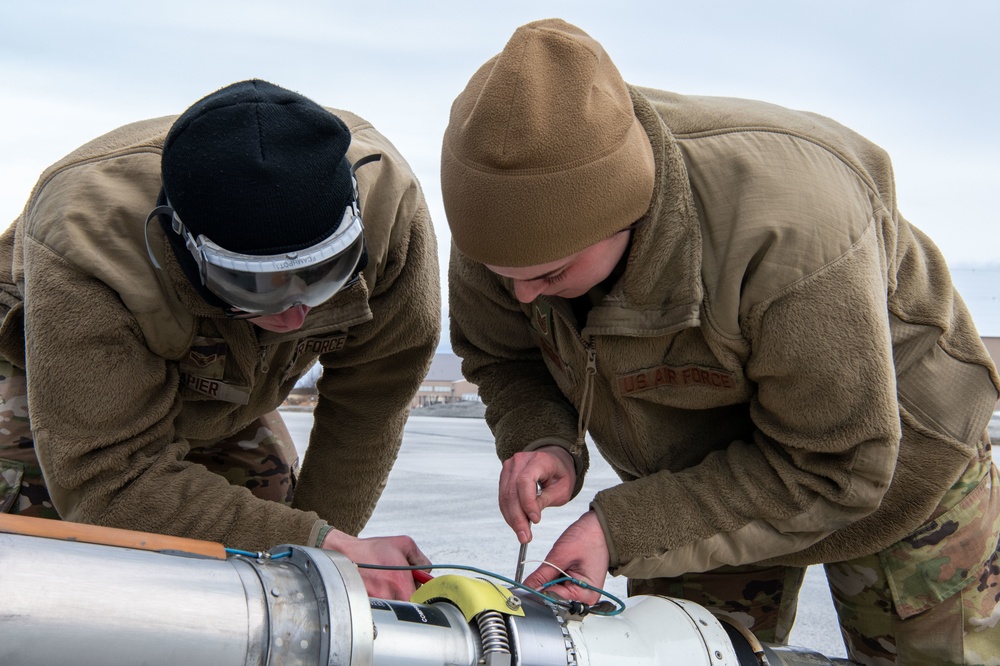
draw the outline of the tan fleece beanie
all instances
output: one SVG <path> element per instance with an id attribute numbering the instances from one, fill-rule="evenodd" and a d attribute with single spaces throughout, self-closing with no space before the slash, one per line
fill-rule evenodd
<path id="1" fill-rule="evenodd" d="M 455 244 L 462 253 L 481 263 L 504 267 L 534 266 L 566 257 L 607 238 L 632 224 L 648 210 L 652 196 L 655 167 L 650 142 L 635 116 L 627 86 L 601 45 L 581 30 L 559 19 L 532 22 L 517 29 L 501 53 L 479 69 L 453 104 L 443 143 L 441 173 L 445 210 Z"/>

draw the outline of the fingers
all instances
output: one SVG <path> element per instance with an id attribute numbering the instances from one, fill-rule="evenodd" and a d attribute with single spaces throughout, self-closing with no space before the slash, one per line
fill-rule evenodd
<path id="1" fill-rule="evenodd" d="M 408 601 L 416 589 L 417 578 L 414 571 L 399 571 L 369 570 L 372 574 L 372 583 L 370 588 L 366 580 L 366 588 L 371 596 L 376 596 L 376 592 L 385 595 L 379 598 Z M 428 566 L 432 563 L 419 548 L 414 540 L 406 535 L 371 539 L 380 541 L 382 564 L 390 564 L 400 566 Z"/>
<path id="2" fill-rule="evenodd" d="M 597 591 L 579 586 L 569 581 L 565 581 L 545 588 L 543 593 L 569 600 L 575 600 L 590 605 L 595 604 L 601 599 L 601 594 Z M 565 576 L 562 572 L 549 565 L 543 565 L 524 580 L 524 585 L 540 591 L 544 585 Z M 570 576 L 595 587 L 601 588 L 605 580 L 593 581 L 582 575 L 574 575 Z"/>
<path id="3" fill-rule="evenodd" d="M 609 565 L 607 542 L 596 514 L 591 511 L 584 514 L 564 531 L 545 558 L 546 563 L 524 580 L 525 584 L 536 589 L 563 576 L 576 579 L 597 588 L 603 587 Z M 561 582 L 546 588 L 545 592 L 590 604 L 597 603 L 601 593 L 567 582 Z"/>
<path id="4" fill-rule="evenodd" d="M 542 506 L 540 499 L 542 488 L 540 483 L 529 475 L 524 475 L 517 480 L 517 494 L 522 510 L 530 522 L 534 524 L 540 523 Z"/>
<path id="5" fill-rule="evenodd" d="M 400 552 L 404 555 L 406 562 L 410 565 L 423 566 L 427 566 L 432 563 L 419 548 L 413 539 L 407 536 L 391 537 L 400 540 L 399 547 Z"/>
<path id="6" fill-rule="evenodd" d="M 600 601 L 601 597 L 600 593 L 590 589 L 580 587 L 570 582 L 566 582 L 551 586 L 545 589 L 544 593 L 553 596 L 568 600 L 575 600 L 587 605 L 592 605 L 596 604 Z"/>
<path id="7" fill-rule="evenodd" d="M 333 530 L 324 541 L 324 547 L 339 551 L 356 563 L 392 566 L 426 566 L 432 564 L 409 536 L 358 538 Z M 408 601 L 416 588 L 413 575 L 409 570 L 391 570 L 360 568 L 359 571 L 370 597 Z"/>
<path id="8" fill-rule="evenodd" d="M 368 596 L 374 598 L 402 601 L 408 601 L 416 589 L 416 583 L 410 571 L 389 571 L 369 569 L 359 569 Z"/>
<path id="9" fill-rule="evenodd" d="M 540 522 L 543 509 L 549 506 L 559 506 L 570 500 L 576 479 L 572 456 L 561 447 L 544 447 L 538 450 L 518 453 L 503 462 L 500 478 L 498 496 L 501 513 L 507 523 L 517 535 L 519 542 L 523 544 L 532 541 L 531 525 Z"/>
<path id="10" fill-rule="evenodd" d="M 547 583 L 562 575 L 562 573 L 551 566 L 542 564 L 539 568 L 524 579 L 523 584 L 533 589 L 537 590 Z"/>
<path id="11" fill-rule="evenodd" d="M 505 521 L 515 533 L 520 543 L 528 543 L 532 538 L 529 515 L 522 502 L 519 488 L 522 478 L 535 489 L 535 481 L 525 469 L 525 462 L 520 453 L 504 461 L 501 473 L 498 493 L 499 507 Z M 540 509 L 536 509 L 534 513 L 540 518 Z"/>
<path id="12" fill-rule="evenodd" d="M 530 497 L 532 493 L 532 482 L 537 485 L 535 494 L 540 497 L 535 503 L 539 509 L 550 506 L 561 506 L 571 499 L 576 480 L 576 472 L 572 456 L 562 447 L 548 446 L 526 454 L 532 457 L 526 460 L 526 467 L 529 473 L 523 476 L 530 477 L 531 481 L 525 480 L 519 487 L 523 497 Z"/>

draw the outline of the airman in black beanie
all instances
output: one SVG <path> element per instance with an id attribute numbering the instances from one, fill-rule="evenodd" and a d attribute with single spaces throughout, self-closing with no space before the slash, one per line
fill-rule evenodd
<path id="1" fill-rule="evenodd" d="M 179 116 L 136 122 L 95 139 L 50 167 L 40 178 L 23 212 L 0 238 L 0 400 L 8 419 L 0 439 L 0 511 L 218 541 L 233 548 L 258 552 L 286 542 L 336 549 L 356 561 L 403 565 L 428 563 L 409 537 L 356 538 L 375 506 L 398 451 L 410 402 L 427 370 L 441 331 L 436 240 L 421 187 L 396 148 L 367 121 L 347 111 L 324 108 L 299 94 L 258 79 L 235 83 L 208 95 Z M 277 408 L 316 360 L 322 367 L 310 446 L 303 466 Z M 410 573 L 362 571 L 371 596 L 407 599 L 415 587 Z"/>

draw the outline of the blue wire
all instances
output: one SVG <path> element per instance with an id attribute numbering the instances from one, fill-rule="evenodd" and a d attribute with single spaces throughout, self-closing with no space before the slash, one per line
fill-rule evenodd
<path id="1" fill-rule="evenodd" d="M 468 571 L 496 579 L 563 608 L 570 608 L 571 602 L 549 596 L 499 574 L 475 567 L 466 565 L 447 564 L 402 566 L 376 565 L 372 564 L 356 563 L 357 568 L 388 570 L 449 569 Z M 570 582 L 579 587 L 595 591 L 611 600 L 618 607 L 614 610 L 606 612 L 602 611 L 590 611 L 593 615 L 610 616 L 617 615 L 624 611 L 625 605 L 620 599 L 605 590 L 589 584 L 581 580 L 569 577 L 562 577 L 551 581 L 542 586 L 541 590 L 563 582 Z M 272 555 L 265 552 L 253 552 L 225 547 L 226 554 L 237 555 L 257 559 L 269 559 L 273 560 L 288 557 L 292 554 L 292 550 Z M 593 608 L 592 604 L 586 608 Z"/>
<path id="2" fill-rule="evenodd" d="M 279 559 L 288 557 L 292 554 L 291 550 L 272 555 L 265 552 L 253 552 L 229 548 L 225 548 L 225 553 L 232 555 L 238 555 L 255 559 Z"/>
<path id="3" fill-rule="evenodd" d="M 261 557 L 262 553 L 255 553 L 247 551 L 229 548 L 225 548 L 225 553 L 233 555 L 239 555 L 253 558 L 258 559 Z"/>
<path id="4" fill-rule="evenodd" d="M 540 590 L 544 590 L 555 585 L 565 582 L 569 582 L 579 587 L 595 591 L 613 601 L 619 607 L 614 611 L 608 612 L 592 611 L 593 614 L 610 616 L 619 614 L 624 610 L 625 604 L 617 597 L 604 590 L 579 579 L 566 576 L 552 580 L 542 585 Z"/>

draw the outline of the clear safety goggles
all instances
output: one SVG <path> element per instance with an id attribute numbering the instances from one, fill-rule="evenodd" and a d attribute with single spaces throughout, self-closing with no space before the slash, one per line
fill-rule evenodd
<path id="1" fill-rule="evenodd" d="M 357 269 L 365 248 L 363 226 L 358 203 L 357 186 L 353 173 L 356 168 L 381 157 L 374 155 L 358 161 L 351 169 L 354 195 L 334 233 L 314 246 L 295 251 L 272 255 L 249 255 L 226 250 L 203 235 L 194 235 L 183 223 L 169 202 L 152 210 L 146 220 L 146 225 L 159 215 L 170 215 L 172 230 L 180 236 L 197 265 L 202 285 L 233 308 L 225 313 L 232 318 L 247 318 L 277 314 L 299 305 L 314 307 L 324 303 L 340 291 L 358 281 Z M 147 236 L 147 249 L 155 267 L 160 268 L 149 248 Z"/>
<path id="2" fill-rule="evenodd" d="M 250 317 L 278 314 L 298 305 L 314 307 L 328 300 L 351 282 L 364 249 L 363 221 L 354 205 L 347 206 L 337 232 L 310 248 L 273 255 L 247 255 L 226 250 L 203 235 L 196 236 L 188 230 L 170 204 L 153 209 L 148 219 L 169 214 L 173 231 L 180 235 L 197 265 L 202 284 L 236 311 L 229 314 L 241 317 Z"/>

